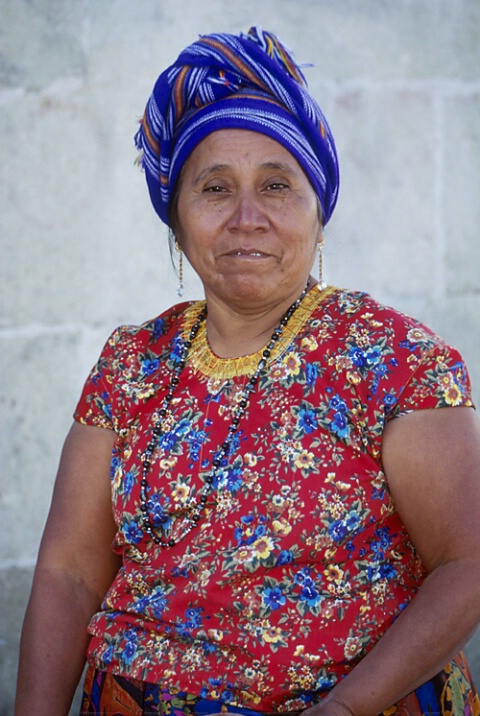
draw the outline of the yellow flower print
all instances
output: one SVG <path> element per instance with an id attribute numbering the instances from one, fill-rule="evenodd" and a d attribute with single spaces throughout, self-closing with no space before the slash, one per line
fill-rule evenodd
<path id="1" fill-rule="evenodd" d="M 263 536 L 255 541 L 252 545 L 255 555 L 259 559 L 267 559 L 275 547 L 271 538 L 266 536 Z"/>
<path id="2" fill-rule="evenodd" d="M 153 385 L 148 385 L 150 386 L 145 386 L 140 388 L 136 394 L 138 399 L 141 400 L 145 400 L 150 397 L 155 393 L 155 386 Z"/>
<path id="3" fill-rule="evenodd" d="M 256 465 L 258 461 L 258 460 L 257 456 L 251 453 L 246 453 L 244 457 L 244 462 L 248 467 L 252 467 Z"/>
<path id="4" fill-rule="evenodd" d="M 278 520 L 273 520 L 272 527 L 275 534 L 280 536 L 284 536 L 290 533 L 292 529 L 291 525 L 283 518 Z"/>
<path id="5" fill-rule="evenodd" d="M 328 580 L 337 583 L 343 578 L 344 574 L 343 570 L 338 567 L 334 565 L 330 565 L 323 573 Z"/>
<path id="6" fill-rule="evenodd" d="M 190 489 L 187 485 L 180 483 L 176 483 L 172 490 L 172 496 L 175 502 L 185 502 L 188 496 Z"/>
<path id="7" fill-rule="evenodd" d="M 112 486 L 115 491 L 118 491 L 120 487 L 122 481 L 123 475 L 123 469 L 121 465 L 119 465 L 115 471 L 112 483 Z"/>
<path id="8" fill-rule="evenodd" d="M 462 396 L 461 392 L 456 384 L 452 383 L 446 391 L 445 390 L 444 396 L 446 403 L 451 406 L 459 406 L 462 402 Z"/>
<path id="9" fill-rule="evenodd" d="M 301 347 L 305 350 L 309 352 L 314 350 L 317 349 L 318 345 L 317 341 L 314 335 L 308 335 L 303 338 L 301 342 Z"/>
<path id="10" fill-rule="evenodd" d="M 176 465 L 178 457 L 172 455 L 168 457 L 164 458 L 160 461 L 160 466 L 162 470 L 168 470 L 172 468 Z"/>
<path id="11" fill-rule="evenodd" d="M 222 631 L 215 629 L 209 629 L 207 632 L 209 638 L 213 640 L 218 642 L 223 640 L 223 636 L 224 636 Z"/>
<path id="12" fill-rule="evenodd" d="M 246 545 L 241 547 L 236 551 L 235 556 L 237 563 L 241 564 L 245 564 L 252 561 L 256 557 L 253 545 Z"/>
<path id="13" fill-rule="evenodd" d="M 250 667 L 246 667 L 244 671 L 244 676 L 246 680 L 251 681 L 255 679 L 256 673 L 254 669 Z"/>
<path id="14" fill-rule="evenodd" d="M 270 643 L 279 643 L 282 639 L 282 631 L 280 627 L 273 627 L 269 625 L 265 629 L 264 627 L 262 635 L 265 642 Z"/>
<path id="15" fill-rule="evenodd" d="M 280 495 L 274 495 L 272 498 L 272 504 L 275 509 L 276 507 L 275 511 L 282 511 L 285 505 L 285 498 Z"/>
<path id="16" fill-rule="evenodd" d="M 347 371 L 347 380 L 350 384 L 354 385 L 356 385 L 361 382 L 361 377 L 358 371 L 349 371 L 351 370 Z"/>
<path id="17" fill-rule="evenodd" d="M 270 369 L 269 376 L 272 381 L 280 381 L 286 378 L 288 373 L 285 365 L 281 363 L 275 363 Z"/>
<path id="18" fill-rule="evenodd" d="M 300 469 L 307 469 L 311 468 L 314 463 L 314 458 L 313 453 L 306 451 L 308 450 L 304 450 L 298 454 L 294 461 L 295 466 Z"/>
<path id="19" fill-rule="evenodd" d="M 344 655 L 346 660 L 350 660 L 354 658 L 360 652 L 361 648 L 361 642 L 359 638 L 355 636 L 351 636 L 346 639 L 344 650 Z"/>
<path id="20" fill-rule="evenodd" d="M 293 352 L 289 352 L 283 359 L 283 363 L 287 369 L 287 373 L 294 376 L 298 375 L 300 372 L 301 363 L 299 358 L 297 354 Z"/>

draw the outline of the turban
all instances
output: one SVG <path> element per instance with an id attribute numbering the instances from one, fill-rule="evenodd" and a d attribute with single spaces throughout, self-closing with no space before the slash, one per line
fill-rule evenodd
<path id="1" fill-rule="evenodd" d="M 253 26 L 246 35 L 216 34 L 202 36 L 180 54 L 176 62 L 159 76 L 149 99 L 135 139 L 154 209 L 166 224 L 170 225 L 170 206 L 181 169 L 193 149 L 208 135 L 215 131 L 230 128 L 250 130 L 264 134 L 280 143 L 296 158 L 308 177 L 320 201 L 324 224 L 328 221 L 336 204 L 339 181 L 338 162 L 333 136 L 320 108 L 308 91 L 306 80 L 299 66 L 294 62 L 291 52 L 272 34 Z"/>

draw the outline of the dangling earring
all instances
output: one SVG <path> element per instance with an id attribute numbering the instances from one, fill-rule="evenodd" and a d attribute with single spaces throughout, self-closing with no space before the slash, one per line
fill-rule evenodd
<path id="1" fill-rule="evenodd" d="M 322 235 L 318 242 L 318 281 L 320 289 L 324 289 L 326 286 L 323 279 L 323 254 L 324 240 Z"/>
<path id="2" fill-rule="evenodd" d="M 184 293 L 183 274 L 183 251 L 177 240 L 175 242 L 175 248 L 179 255 L 178 272 L 178 277 L 179 281 L 176 293 L 180 297 L 182 297 Z"/>

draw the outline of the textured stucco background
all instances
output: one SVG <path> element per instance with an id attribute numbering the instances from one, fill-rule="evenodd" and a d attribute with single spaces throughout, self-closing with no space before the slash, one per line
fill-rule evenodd
<path id="1" fill-rule="evenodd" d="M 479 322 L 480 308 L 480 1 L 475 0 L 135 0 L 0 0 L 0 155 L 1 319 L 0 328 L 1 388 L 0 610 L 1 614 L 0 716 L 11 713 L 19 633 L 41 532 L 46 517 L 59 453 L 82 383 L 112 328 L 122 322 L 142 322 L 176 301 L 176 279 L 166 246 L 165 232 L 150 207 L 143 178 L 135 167 L 132 136 L 157 73 L 200 33 L 246 30 L 253 23 L 275 31 L 295 51 L 298 60 L 316 64 L 306 71 L 312 90 L 332 124 L 341 160 L 342 183 L 338 207 L 326 233 L 327 277 L 331 283 L 365 290 L 423 320 L 462 351 L 470 367 L 476 399 L 480 400 Z M 477 636 L 468 649 L 476 679 L 480 683 L 480 641 Z M 188 297 L 201 291 L 188 271 Z"/>

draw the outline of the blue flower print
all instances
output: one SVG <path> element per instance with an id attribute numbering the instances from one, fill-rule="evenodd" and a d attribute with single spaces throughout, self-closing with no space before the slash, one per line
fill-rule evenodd
<path id="1" fill-rule="evenodd" d="M 349 354 L 352 361 L 354 365 L 358 368 L 364 368 L 367 364 L 367 357 L 364 351 L 359 348 L 355 346 L 355 347 L 351 348 Z"/>
<path id="2" fill-rule="evenodd" d="M 318 369 L 316 365 L 309 362 L 306 366 L 305 373 L 306 381 L 306 385 L 310 387 L 314 387 L 318 377 Z"/>
<path id="3" fill-rule="evenodd" d="M 292 563 L 293 559 L 293 555 L 291 551 L 289 550 L 282 550 L 278 555 L 276 562 L 276 566 L 280 566 Z"/>
<path id="4" fill-rule="evenodd" d="M 168 601 L 161 587 L 156 587 L 152 593 L 141 598 L 136 604 L 136 608 L 137 612 L 142 612 L 148 609 L 152 612 L 155 618 L 160 619 L 164 611 L 168 604 Z"/>
<path id="5" fill-rule="evenodd" d="M 332 537 L 334 541 L 339 542 L 345 538 L 347 534 L 347 528 L 345 524 L 342 520 L 336 520 L 330 524 L 329 529 L 329 533 L 331 537 Z"/>
<path id="6" fill-rule="evenodd" d="M 334 541 L 339 542 L 356 531 L 356 530 L 361 523 L 360 517 L 356 511 L 350 511 L 344 520 L 336 520 L 329 525 L 329 533 L 334 540 Z"/>
<path id="7" fill-rule="evenodd" d="M 177 333 L 174 337 L 171 343 L 171 350 L 169 355 L 169 359 L 175 364 L 179 364 L 183 356 L 184 348 L 184 341 L 180 333 Z"/>
<path id="8" fill-rule="evenodd" d="M 131 494 L 130 493 L 135 483 L 135 475 L 132 471 L 128 471 L 125 475 L 124 480 L 124 496 L 126 497 Z"/>
<path id="9" fill-rule="evenodd" d="M 187 440 L 189 447 L 189 454 L 190 458 L 194 461 L 198 461 L 200 457 L 200 452 L 202 447 L 207 439 L 207 433 L 203 430 L 191 430 L 188 436 Z"/>
<path id="10" fill-rule="evenodd" d="M 380 362 L 382 355 L 380 348 L 377 345 L 367 352 L 366 357 L 368 365 L 371 366 L 375 365 Z"/>
<path id="11" fill-rule="evenodd" d="M 146 376 L 151 375 L 157 371 L 159 366 L 159 359 L 146 359 L 141 362 L 141 370 L 142 374 Z"/>
<path id="12" fill-rule="evenodd" d="M 330 427 L 331 431 L 335 434 L 340 438 L 345 438 L 349 436 L 350 430 L 344 412 L 336 412 L 333 417 Z"/>
<path id="13" fill-rule="evenodd" d="M 110 645 L 105 651 L 102 655 L 102 663 L 106 666 L 107 666 L 112 662 L 114 654 L 114 650 L 113 645 Z"/>
<path id="14" fill-rule="evenodd" d="M 198 628 L 202 626 L 203 622 L 202 614 L 204 610 L 203 607 L 198 607 L 194 608 L 190 608 L 185 611 L 186 621 L 186 626 L 189 628 Z"/>
<path id="15" fill-rule="evenodd" d="M 242 474 L 243 473 L 241 464 L 237 462 L 238 464 L 228 465 L 218 472 L 218 483 L 222 485 L 223 488 L 234 494 L 241 488 L 243 483 Z"/>
<path id="16" fill-rule="evenodd" d="M 326 674 L 323 669 L 317 678 L 315 685 L 315 690 L 322 691 L 327 691 L 331 689 L 335 684 L 338 678 L 333 674 Z"/>
<path id="17" fill-rule="evenodd" d="M 294 582 L 301 586 L 313 586 L 314 582 L 310 575 L 311 575 L 311 568 L 305 567 L 300 570 L 294 576 Z"/>
<path id="18" fill-rule="evenodd" d="M 263 591 L 262 596 L 262 601 L 265 606 L 273 611 L 277 610 L 286 603 L 286 598 L 279 587 L 277 586 L 272 588 L 268 587 Z"/>
<path id="19" fill-rule="evenodd" d="M 191 631 L 201 627 L 203 623 L 202 614 L 204 610 L 200 607 L 195 608 L 188 608 L 185 612 L 186 621 L 178 621 L 174 628 L 180 636 L 187 637 L 191 637 Z"/>
<path id="20" fill-rule="evenodd" d="M 375 535 L 378 539 L 372 542 L 370 546 L 372 551 L 375 555 L 377 559 L 382 559 L 385 553 L 391 545 L 392 541 L 388 528 L 377 528 L 375 531 Z"/>
<path id="21" fill-rule="evenodd" d="M 351 511 L 345 520 L 345 523 L 348 533 L 351 534 L 355 531 L 360 524 L 361 520 L 357 512 Z"/>
<path id="22" fill-rule="evenodd" d="M 110 465 L 110 479 L 112 480 L 114 477 L 117 469 L 121 463 L 119 457 L 114 454 L 112 457 Z"/>
<path id="23" fill-rule="evenodd" d="M 160 317 L 154 321 L 152 335 L 152 340 L 155 341 L 162 336 L 165 332 L 165 321 Z"/>
<path id="24" fill-rule="evenodd" d="M 394 578 L 397 573 L 395 568 L 391 565 L 387 563 L 388 564 L 381 564 L 373 565 L 369 566 L 367 571 L 368 579 L 372 582 L 376 582 L 382 579 L 390 580 Z"/>
<path id="25" fill-rule="evenodd" d="M 154 495 L 147 503 L 150 513 L 150 519 L 155 527 L 159 527 L 166 531 L 169 529 L 172 523 L 172 518 L 166 511 L 158 495 Z"/>
<path id="26" fill-rule="evenodd" d="M 338 394 L 337 394 L 331 398 L 329 402 L 329 408 L 336 413 L 340 413 L 342 414 L 346 413 L 347 409 L 346 403 L 342 400 Z"/>
<path id="27" fill-rule="evenodd" d="M 316 416 L 315 410 L 311 409 L 303 408 L 299 411 L 297 420 L 299 429 L 307 434 L 311 434 L 314 430 L 318 428 L 318 422 Z"/>
<path id="28" fill-rule="evenodd" d="M 105 391 L 103 391 L 101 396 L 102 400 L 102 409 L 106 416 L 111 420 L 112 416 L 112 407 L 110 403 L 110 398 L 109 394 Z"/>
<path id="29" fill-rule="evenodd" d="M 121 655 L 122 659 L 128 664 L 132 662 L 135 656 L 137 649 L 137 645 L 138 635 L 132 628 L 125 633 L 125 637 L 126 643 Z"/>
<path id="30" fill-rule="evenodd" d="M 125 521 L 122 526 L 122 531 L 127 541 L 134 544 L 138 544 L 141 540 L 143 536 L 142 532 L 139 528 L 136 522 L 132 520 L 129 522 Z"/>
<path id="31" fill-rule="evenodd" d="M 214 652 L 218 650 L 218 646 L 216 644 L 209 642 L 202 642 L 201 647 L 205 654 L 208 655 L 213 654 Z"/>
<path id="32" fill-rule="evenodd" d="M 315 607 L 322 601 L 322 598 L 318 591 L 312 585 L 308 585 L 303 587 L 300 596 L 300 601 L 306 602 L 310 608 Z"/>
<path id="33" fill-rule="evenodd" d="M 390 409 L 395 403 L 396 402 L 396 398 L 395 393 L 391 392 L 385 394 L 383 400 L 384 405 L 386 409 Z"/>

